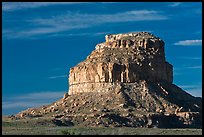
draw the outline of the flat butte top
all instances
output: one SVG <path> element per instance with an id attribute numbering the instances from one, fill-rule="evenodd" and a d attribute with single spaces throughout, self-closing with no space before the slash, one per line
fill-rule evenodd
<path id="1" fill-rule="evenodd" d="M 92 51 L 90 55 L 87 57 L 85 61 L 79 63 L 76 67 L 83 67 L 91 63 L 99 63 L 101 62 L 106 63 L 110 62 L 111 63 L 115 63 L 120 64 L 137 62 L 139 63 L 145 60 L 156 60 L 164 62 L 165 61 L 164 44 L 163 40 L 162 40 L 158 37 L 157 37 L 150 33 L 146 32 L 139 32 L 135 33 L 115 34 L 110 34 L 105 36 L 106 41 L 102 43 L 97 44 L 94 51 Z"/>
<path id="2" fill-rule="evenodd" d="M 132 33 L 127 33 L 121 34 L 123 33 L 119 34 L 109 34 L 105 36 L 106 42 L 110 42 L 116 40 L 129 39 L 135 41 L 133 40 L 146 39 L 160 39 L 160 38 L 148 32 L 134 32 Z"/>

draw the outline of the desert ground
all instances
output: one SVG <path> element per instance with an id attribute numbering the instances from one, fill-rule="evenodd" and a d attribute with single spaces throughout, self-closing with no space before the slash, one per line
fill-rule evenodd
<path id="1" fill-rule="evenodd" d="M 50 121 L 48 120 L 43 119 L 23 120 L 10 120 L 5 117 L 2 117 L 2 135 L 202 135 L 202 129 L 189 129 L 191 128 L 183 129 L 174 129 L 154 128 L 142 128 L 122 127 L 74 127 L 76 126 L 71 127 L 61 126 L 57 126 Z"/>

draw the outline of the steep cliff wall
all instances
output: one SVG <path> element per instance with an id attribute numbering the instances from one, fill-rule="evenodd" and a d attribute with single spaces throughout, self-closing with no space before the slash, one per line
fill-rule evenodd
<path id="1" fill-rule="evenodd" d="M 139 33 L 130 33 L 126 34 L 106 35 L 106 42 L 102 43 L 96 45 L 96 49 L 88 56 L 86 60 L 80 63 L 76 66 L 70 69 L 69 78 L 69 94 L 74 94 L 84 92 L 97 92 L 101 91 L 100 88 L 103 88 L 108 90 L 110 83 L 118 82 L 127 83 L 133 83 L 139 80 L 145 80 L 155 82 L 160 81 L 164 81 L 172 83 L 173 79 L 173 69 L 172 65 L 165 61 L 164 42 L 160 38 L 156 37 L 149 33 L 145 32 L 141 32 Z"/>
<path id="2" fill-rule="evenodd" d="M 46 120 L 51 119 L 54 124 L 67 126 L 72 125 L 88 127 L 88 126 L 95 127 L 148 127 L 171 128 L 202 128 L 202 98 L 194 97 L 172 83 L 173 79 L 173 66 L 167 62 L 166 62 L 164 50 L 164 42 L 160 39 L 149 33 L 143 32 L 138 33 L 134 33 L 111 35 L 106 35 L 106 42 L 102 43 L 96 45 L 96 49 L 82 62 L 70 69 L 69 78 L 69 92 L 64 94 L 63 98 L 51 104 L 37 108 L 31 108 L 21 112 L 10 118 L 15 120 L 20 119 L 35 119 L 45 118 Z"/>

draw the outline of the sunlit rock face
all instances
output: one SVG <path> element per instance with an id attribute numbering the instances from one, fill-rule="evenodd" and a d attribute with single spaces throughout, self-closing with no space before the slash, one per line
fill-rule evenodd
<path id="1" fill-rule="evenodd" d="M 164 81 L 172 84 L 173 78 L 173 66 L 165 61 L 164 45 L 164 41 L 150 33 L 146 32 L 139 32 L 137 33 L 117 34 L 105 36 L 105 42 L 97 44 L 94 51 L 86 58 L 86 60 L 80 63 L 76 66 L 70 69 L 69 76 L 69 95 L 74 94 L 86 92 L 104 92 L 109 90 L 113 84 L 117 82 L 126 83 L 134 83 L 140 80 L 144 80 L 152 82 L 160 82 Z"/>
<path id="2" fill-rule="evenodd" d="M 193 96 L 183 90 L 174 84 L 173 83 L 173 66 L 165 61 L 164 43 L 160 38 L 156 37 L 149 33 L 145 32 L 141 32 L 135 33 L 109 35 L 105 36 L 106 42 L 102 43 L 96 45 L 96 49 L 82 62 L 70 69 L 69 76 L 69 90 L 62 98 L 51 104 L 36 108 L 30 108 L 11 117 L 11 119 L 31 119 L 40 120 L 44 119 L 49 120 L 56 125 L 60 126 L 95 127 L 138 127 L 179 128 L 202 128 L 202 98 Z"/>

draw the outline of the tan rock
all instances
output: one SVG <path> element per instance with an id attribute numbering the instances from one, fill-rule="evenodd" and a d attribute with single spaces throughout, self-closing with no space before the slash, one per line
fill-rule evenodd
<path id="1" fill-rule="evenodd" d="M 63 95 L 63 99 L 66 99 L 68 97 L 68 93 L 66 93 Z"/>
<path id="2" fill-rule="evenodd" d="M 111 87 L 113 82 L 132 83 L 136 82 L 139 80 L 146 80 L 155 82 L 159 81 L 166 81 L 172 83 L 173 81 L 173 69 L 172 65 L 165 61 L 164 50 L 164 42 L 160 39 L 147 32 L 143 32 L 139 33 L 131 33 L 123 34 L 105 35 L 106 42 L 102 43 L 96 45 L 96 49 L 88 56 L 86 60 L 80 63 L 76 66 L 70 69 L 69 76 L 69 95 L 74 94 L 89 92 L 95 92 L 108 91 L 108 88 Z M 168 94 L 168 93 L 164 91 L 164 94 Z M 136 46 L 138 48 L 132 48 Z M 64 97 L 68 95 L 64 95 Z"/>

